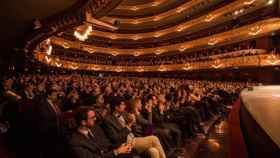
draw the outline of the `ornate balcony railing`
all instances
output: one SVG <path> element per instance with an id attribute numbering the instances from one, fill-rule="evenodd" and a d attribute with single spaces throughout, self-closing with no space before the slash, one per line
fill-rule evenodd
<path id="1" fill-rule="evenodd" d="M 49 65 L 49 66 L 65 68 L 65 69 L 80 70 L 102 71 L 117 72 L 154 72 L 158 71 L 162 72 L 173 71 L 191 71 L 195 70 L 216 69 L 234 68 L 251 67 L 258 67 L 273 66 L 280 65 L 280 56 L 273 54 L 262 54 L 247 56 L 227 58 L 208 60 L 210 61 L 204 61 L 188 63 L 180 64 L 165 65 L 145 66 L 125 66 L 105 65 L 101 65 L 85 63 L 81 63 L 70 61 L 64 60 L 57 57 L 49 56 L 46 53 L 39 52 L 35 53 L 35 58 L 41 62 Z M 263 50 L 258 50 L 261 51 Z"/>

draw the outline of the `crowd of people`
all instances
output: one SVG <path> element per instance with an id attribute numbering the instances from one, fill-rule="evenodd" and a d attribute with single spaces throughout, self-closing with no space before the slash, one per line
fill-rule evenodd
<path id="1" fill-rule="evenodd" d="M 76 52 L 70 53 L 72 52 L 68 52 L 64 56 L 59 55 L 61 59 L 70 60 L 72 61 L 88 63 L 106 65 L 130 66 L 145 66 L 160 65 L 177 64 L 181 64 L 193 62 L 212 60 L 218 55 L 221 56 L 218 58 L 226 58 L 240 56 L 255 55 L 255 42 L 243 42 L 236 44 L 217 48 L 209 49 L 205 49 L 195 52 L 189 53 L 185 53 L 173 55 L 163 55 L 159 56 L 157 55 L 153 56 L 149 55 L 143 56 L 116 56 L 100 55 L 94 54 L 96 55 L 77 54 Z M 60 54 L 58 49 L 56 53 Z M 243 52 L 237 52 L 243 50 Z"/>
<path id="2" fill-rule="evenodd" d="M 18 157 L 40 157 L 44 158 L 65 157 L 89 158 L 138 157 L 165 158 L 170 157 L 174 158 L 180 156 L 182 147 L 186 140 L 205 135 L 204 123 L 215 116 L 225 115 L 227 111 L 227 106 L 231 105 L 238 97 L 240 92 L 243 88 L 255 85 L 255 83 L 243 82 L 222 82 L 176 79 L 167 78 L 105 77 L 82 76 L 77 74 L 69 75 L 46 75 L 23 74 L 15 76 L 7 77 L 3 80 L 1 93 L 0 126 L 9 128 L 6 134 L 11 145 L 16 144 L 15 148 L 19 154 Z"/>

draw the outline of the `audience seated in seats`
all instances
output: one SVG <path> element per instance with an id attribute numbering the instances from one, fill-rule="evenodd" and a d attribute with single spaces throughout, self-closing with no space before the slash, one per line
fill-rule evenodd
<path id="1" fill-rule="evenodd" d="M 217 116 L 224 116 L 228 110 L 227 106 L 231 105 L 243 88 L 258 84 L 251 82 L 231 82 L 209 81 L 164 78 L 108 77 L 101 78 L 76 74 L 66 75 L 18 74 L 17 77 L 8 77 L 4 80 L 1 95 L 0 119 L 1 125 L 6 125 L 8 130 L 7 135 L 8 142 L 16 145 L 14 149 L 18 152 L 19 157 L 45 158 L 64 157 L 73 150 L 77 157 L 84 157 L 86 153 L 93 157 L 111 156 L 116 157 L 129 157 L 137 155 L 144 157 L 177 157 L 181 152 L 181 148 L 185 141 L 205 134 L 204 128 L 205 122 Z M 77 110 L 80 111 L 81 105 L 86 105 L 88 110 L 83 110 L 91 116 L 84 117 L 76 124 L 73 117 Z M 80 131 L 90 131 L 99 136 L 88 139 Z M 94 116 L 98 118 L 97 122 L 89 118 Z M 102 146 L 102 151 L 97 146 Z M 66 144 L 70 141 L 70 147 Z"/>
<path id="2" fill-rule="evenodd" d="M 78 108 L 75 114 L 75 119 L 78 126 L 77 130 L 74 132 L 70 141 L 70 144 L 74 157 L 79 158 L 103 158 L 126 157 L 132 157 L 132 156 L 131 152 L 133 147 L 132 144 L 128 143 L 122 143 L 124 144 L 114 146 L 108 139 L 100 126 L 95 122 L 97 117 L 95 112 L 92 108 L 86 107 L 81 107 L 79 108 Z"/>
<path id="3" fill-rule="evenodd" d="M 174 144 L 171 146 L 174 146 L 179 149 L 181 147 L 182 141 L 182 133 L 178 127 L 177 124 L 170 122 L 170 119 L 168 114 L 168 110 L 166 104 L 165 96 L 161 94 L 158 97 L 154 96 L 153 97 L 153 121 L 155 125 L 155 130 L 159 133 L 163 132 L 167 133 L 170 138 L 169 141 L 169 146 L 172 142 Z"/>
<path id="4" fill-rule="evenodd" d="M 149 96 L 147 100 L 147 102 L 144 109 L 142 109 L 142 103 L 140 99 L 141 98 L 136 98 L 133 100 L 132 101 L 132 106 L 131 110 L 133 114 L 134 114 L 136 118 L 135 131 L 135 135 L 138 136 L 150 135 L 154 134 L 159 137 L 160 141 L 161 142 L 164 149 L 168 156 L 169 157 L 171 156 L 176 157 L 175 148 L 174 150 L 174 145 L 172 146 L 171 142 L 173 142 L 171 134 L 168 130 L 158 130 L 160 129 L 155 130 L 152 121 L 153 115 L 152 111 L 153 111 L 151 96 Z"/>
<path id="5" fill-rule="evenodd" d="M 142 154 L 144 153 L 148 155 L 152 158 L 165 158 L 166 156 L 164 151 L 159 140 L 156 136 L 137 137 L 136 138 L 135 133 L 133 133 L 136 121 L 135 115 L 130 113 L 125 112 L 126 106 L 125 101 L 123 97 L 117 96 L 112 100 L 111 107 L 112 113 L 105 119 L 104 124 L 104 128 L 107 134 L 111 140 L 113 144 L 118 145 L 119 145 L 126 142 L 132 144 L 133 148 L 138 154 Z"/>

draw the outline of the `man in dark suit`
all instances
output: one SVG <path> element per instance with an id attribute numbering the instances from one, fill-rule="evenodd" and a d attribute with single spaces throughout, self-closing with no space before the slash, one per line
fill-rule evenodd
<path id="1" fill-rule="evenodd" d="M 74 133 L 70 141 L 70 145 L 74 155 L 77 158 L 104 158 L 125 157 L 129 157 L 132 155 L 128 153 L 130 153 L 132 148 L 131 144 L 123 144 L 118 147 L 114 147 L 109 141 L 105 135 L 103 131 L 99 126 L 95 124 L 96 116 L 95 112 L 93 109 L 86 107 L 82 107 L 78 109 L 75 115 L 75 119 L 78 125 L 77 131 Z"/>
<path id="2" fill-rule="evenodd" d="M 62 150 L 57 146 L 61 146 L 62 142 L 62 132 L 61 123 L 62 125 L 61 118 L 61 111 L 58 105 L 58 95 L 59 91 L 57 90 L 55 86 L 50 86 L 46 93 L 47 93 L 47 97 L 42 97 L 40 101 L 37 104 L 35 108 L 36 117 L 36 121 L 35 125 L 37 126 L 36 128 L 38 129 L 37 136 L 40 140 L 43 145 L 42 151 L 43 153 L 43 157 L 49 158 L 60 155 L 63 155 Z"/>
<path id="3" fill-rule="evenodd" d="M 113 113 L 106 118 L 103 125 L 106 133 L 110 139 L 113 144 L 118 145 L 122 143 L 128 142 L 133 144 L 133 149 L 139 154 L 146 153 L 152 158 L 166 158 L 166 156 L 158 137 L 154 136 L 140 137 L 136 137 L 135 134 L 132 129 L 136 121 L 135 115 L 131 114 L 128 114 L 125 112 L 126 106 L 124 98 L 120 97 L 114 97 L 112 100 L 111 105 L 111 109 Z"/>

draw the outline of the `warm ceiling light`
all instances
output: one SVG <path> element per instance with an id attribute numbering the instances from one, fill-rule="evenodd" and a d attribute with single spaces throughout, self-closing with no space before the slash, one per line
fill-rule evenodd
<path id="1" fill-rule="evenodd" d="M 135 51 L 134 56 L 138 56 L 142 54 L 140 52 L 136 52 Z"/>
<path id="2" fill-rule="evenodd" d="M 62 46 L 66 49 L 70 48 L 70 47 L 69 43 L 65 42 L 64 42 Z"/>
<path id="3" fill-rule="evenodd" d="M 120 53 L 116 52 L 112 52 L 113 57 L 114 56 L 116 56 Z"/>
<path id="4" fill-rule="evenodd" d="M 84 34 L 79 33 L 77 30 L 74 32 L 74 36 L 81 41 L 86 41 L 84 40 L 88 39 L 88 37 L 92 31 L 92 27 L 93 26 L 89 25 L 84 33 Z"/>
<path id="5" fill-rule="evenodd" d="M 141 66 L 139 66 L 136 70 L 136 71 L 141 72 L 145 71 L 143 70 L 145 69 Z"/>
<path id="6" fill-rule="evenodd" d="M 187 71 L 193 68 L 192 67 L 189 63 L 188 63 L 184 64 L 184 65 L 182 69 L 186 70 Z"/>
<path id="7" fill-rule="evenodd" d="M 262 28 L 260 26 L 256 26 L 251 28 L 250 29 L 248 34 L 253 36 L 257 35 L 262 32 Z"/>
<path id="8" fill-rule="evenodd" d="M 167 70 L 166 69 L 164 66 L 160 66 L 158 70 L 162 72 Z"/>
<path id="9" fill-rule="evenodd" d="M 270 5 L 274 3 L 274 0 L 268 0 L 267 5 Z"/>
<path id="10" fill-rule="evenodd" d="M 280 59 L 274 54 L 273 54 L 269 56 L 266 62 L 270 64 L 271 65 L 275 65 L 279 63 L 280 63 Z"/>
<path id="11" fill-rule="evenodd" d="M 244 2 L 244 5 L 249 5 L 253 4 L 256 0 L 251 0 Z"/>
<path id="12" fill-rule="evenodd" d="M 93 49 L 88 49 L 88 52 L 92 54 L 93 53 L 95 53 L 95 50 Z"/>
<path id="13" fill-rule="evenodd" d="M 78 66 L 70 65 L 70 68 L 74 70 L 78 69 L 80 67 Z"/>
<path id="14" fill-rule="evenodd" d="M 155 54 L 158 55 L 162 54 L 164 51 L 165 50 L 159 49 L 157 50 L 156 50 Z"/>
<path id="15" fill-rule="evenodd" d="M 46 42 L 47 45 L 49 45 L 51 41 L 50 39 L 47 39 Z"/>
<path id="16" fill-rule="evenodd" d="M 242 9 L 241 9 L 234 11 L 234 15 L 238 15 L 243 13 L 244 11 L 243 7 Z"/>
<path id="17" fill-rule="evenodd" d="M 207 15 L 204 21 L 208 22 L 212 21 L 215 17 L 215 15 L 214 17 L 211 13 L 210 15 Z"/>
<path id="18" fill-rule="evenodd" d="M 61 67 L 63 65 L 61 63 L 57 63 L 56 61 L 55 65 L 58 67 Z"/>
<path id="19" fill-rule="evenodd" d="M 118 67 L 114 70 L 117 72 L 122 72 L 122 68 L 120 67 Z"/>
<path id="20" fill-rule="evenodd" d="M 49 45 L 47 50 L 46 53 L 47 55 L 51 55 L 52 53 L 53 48 L 52 45 Z"/>
<path id="21" fill-rule="evenodd" d="M 157 6 L 161 3 L 158 1 L 156 2 L 154 2 L 150 5 L 154 7 L 155 6 Z"/>
<path id="22" fill-rule="evenodd" d="M 92 70 L 93 70 L 97 71 L 101 69 L 97 66 L 93 66 L 89 68 Z"/>
<path id="23" fill-rule="evenodd" d="M 217 60 L 215 60 L 213 65 L 211 67 L 215 68 L 216 69 L 220 68 L 225 65 L 222 63 L 221 62 L 218 58 Z"/>
<path id="24" fill-rule="evenodd" d="M 163 35 L 165 33 L 157 32 L 159 33 L 156 33 L 152 36 L 156 38 L 157 38 Z"/>
<path id="25" fill-rule="evenodd" d="M 161 19 L 161 17 L 159 16 L 157 16 L 153 18 L 153 21 L 157 21 Z"/>
<path id="26" fill-rule="evenodd" d="M 212 46 L 217 44 L 218 42 L 218 40 L 214 38 L 211 38 L 208 43 L 208 45 L 211 45 Z"/>
<path id="27" fill-rule="evenodd" d="M 133 20 L 132 23 L 134 24 L 138 24 L 142 21 L 137 20 Z"/>
<path id="28" fill-rule="evenodd" d="M 180 48 L 179 47 L 179 51 L 182 52 L 186 50 L 187 48 L 183 46 Z"/>
<path id="29" fill-rule="evenodd" d="M 139 10 L 139 8 L 135 6 L 130 8 L 132 9 L 131 10 L 135 11 Z"/>
<path id="30" fill-rule="evenodd" d="M 47 56 L 45 56 L 45 59 L 47 63 L 50 63 L 52 59 Z"/>
<path id="31" fill-rule="evenodd" d="M 177 11 L 175 12 L 180 13 L 186 9 L 184 7 L 180 7 L 175 10 Z"/>
<path id="32" fill-rule="evenodd" d="M 112 39 L 114 39 L 112 40 L 117 39 L 117 36 L 116 35 L 112 35 L 108 37 Z"/>
<path id="33" fill-rule="evenodd" d="M 137 35 L 136 35 L 131 38 L 134 40 L 139 40 L 141 37 Z"/>
<path id="34" fill-rule="evenodd" d="M 185 27 L 181 25 L 182 26 L 178 26 L 176 29 L 176 31 L 180 32 L 185 29 Z"/>

